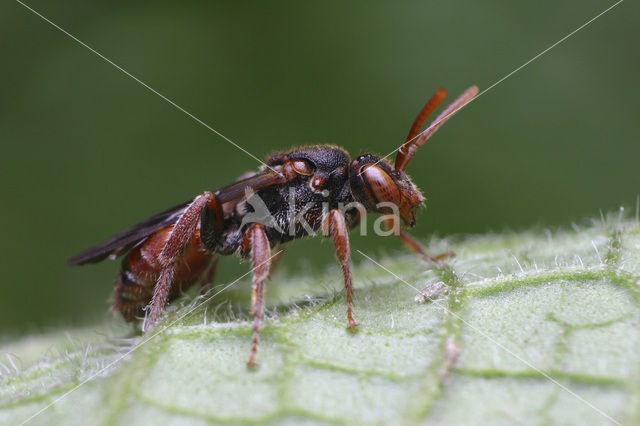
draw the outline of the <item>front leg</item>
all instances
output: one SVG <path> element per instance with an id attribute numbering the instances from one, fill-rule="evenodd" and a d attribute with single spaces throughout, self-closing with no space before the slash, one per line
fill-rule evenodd
<path id="1" fill-rule="evenodd" d="M 413 252 L 421 256 L 425 261 L 433 263 L 438 263 L 449 257 L 454 257 L 455 253 L 451 251 L 446 252 L 433 257 L 426 254 L 426 253 L 420 244 L 412 237 L 403 230 L 393 228 L 400 225 L 396 223 L 397 218 L 390 218 L 385 220 L 385 225 L 388 230 L 394 230 L 394 235 L 398 236 L 405 245 Z"/>
<path id="2" fill-rule="evenodd" d="M 271 260 L 271 249 L 263 224 L 253 223 L 247 229 L 244 233 L 242 242 L 241 251 L 245 252 L 250 251 L 251 255 L 253 276 L 252 297 L 253 332 L 251 353 L 247 365 L 254 368 L 258 349 L 259 339 L 260 323 L 264 314 L 264 281 L 269 277 Z"/>
<path id="3" fill-rule="evenodd" d="M 340 263 L 344 277 L 347 300 L 347 316 L 349 328 L 353 330 L 357 325 L 353 317 L 352 310 L 352 299 L 353 291 L 352 278 L 349 265 L 350 255 L 350 248 L 349 244 L 348 231 L 343 214 L 339 209 L 332 209 L 327 213 L 323 219 L 322 227 L 324 236 L 332 235 L 337 257 Z"/>

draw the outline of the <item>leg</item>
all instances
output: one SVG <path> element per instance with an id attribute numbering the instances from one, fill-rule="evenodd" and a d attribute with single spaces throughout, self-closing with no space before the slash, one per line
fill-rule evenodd
<path id="1" fill-rule="evenodd" d="M 327 236 L 332 235 L 337 257 L 340 263 L 344 277 L 347 300 L 347 316 L 349 328 L 354 329 L 357 325 L 353 317 L 352 310 L 352 296 L 353 292 L 352 279 L 349 265 L 350 253 L 348 234 L 348 230 L 346 226 L 344 217 L 341 211 L 337 209 L 333 209 L 323 218 L 323 235 Z"/>
<path id="2" fill-rule="evenodd" d="M 252 343 L 252 347 L 248 363 L 248 367 L 254 367 L 258 348 L 259 340 L 260 323 L 264 314 L 264 281 L 268 278 L 270 270 L 271 254 L 270 244 L 263 225 L 254 222 L 245 232 L 243 237 L 242 248 L 243 251 L 250 249 L 252 264 L 253 276 L 252 299 L 253 330 Z"/>
<path id="3" fill-rule="evenodd" d="M 419 243 L 408 234 L 399 228 L 394 235 L 398 236 L 402 241 L 410 250 L 419 255 L 428 262 L 438 263 L 447 258 L 455 256 L 455 254 L 451 251 L 446 252 L 436 256 L 432 257 L 426 254 L 426 253 Z M 389 230 L 393 229 L 395 225 L 395 218 L 390 218 L 385 221 L 385 225 Z"/>
<path id="4" fill-rule="evenodd" d="M 176 262 L 180 257 L 193 236 L 201 217 L 202 212 L 206 205 L 217 198 L 212 192 L 205 192 L 204 194 L 197 196 L 194 200 L 185 210 L 174 226 L 158 258 L 162 268 L 157 282 L 154 288 L 153 296 L 149 305 L 149 315 L 145 331 L 151 329 L 157 322 L 166 304 L 173 280 L 175 272 Z"/>
<path id="5" fill-rule="evenodd" d="M 154 327 L 165 307 L 172 284 L 175 271 L 175 263 L 163 267 L 154 289 L 153 295 L 149 307 L 149 312 L 148 321 L 144 324 L 143 331 L 146 332 Z"/>

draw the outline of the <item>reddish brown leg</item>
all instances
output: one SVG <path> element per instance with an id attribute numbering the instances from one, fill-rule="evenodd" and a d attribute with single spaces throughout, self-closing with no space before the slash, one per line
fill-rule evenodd
<path id="1" fill-rule="evenodd" d="M 326 236 L 332 235 L 337 257 L 340 263 L 344 277 L 347 300 L 347 312 L 348 326 L 353 330 L 357 325 L 353 317 L 352 308 L 353 303 L 352 299 L 353 293 L 353 289 L 352 280 L 349 263 L 350 257 L 350 249 L 348 235 L 348 231 L 343 214 L 337 209 L 333 209 L 324 217 L 323 224 L 323 234 Z"/>
<path id="2" fill-rule="evenodd" d="M 248 363 L 248 367 L 254 367 L 258 350 L 259 340 L 260 323 L 264 314 L 264 281 L 268 278 L 270 270 L 271 253 L 270 244 L 263 225 L 254 223 L 244 233 L 242 245 L 243 250 L 250 248 L 252 262 L 253 276 L 252 299 L 252 314 L 254 319 L 253 324 L 252 347 Z"/>
<path id="3" fill-rule="evenodd" d="M 178 220 L 172 230 L 163 249 L 158 258 L 162 266 L 162 269 L 156 285 L 154 289 L 154 293 L 149 306 L 149 313 L 148 320 L 145 327 L 145 331 L 151 329 L 157 322 L 165 307 L 175 272 L 175 266 L 177 261 L 190 241 L 198 225 L 202 211 L 207 203 L 217 198 L 212 192 L 205 192 L 204 194 L 197 196 L 191 204 L 187 207 L 182 215 Z"/>
<path id="4" fill-rule="evenodd" d="M 456 255 L 451 251 L 445 252 L 434 257 L 427 255 L 421 245 L 412 237 L 404 231 L 399 228 L 394 235 L 398 236 L 405 245 L 413 252 L 421 256 L 426 261 L 434 263 L 438 263 L 445 259 L 449 257 L 453 257 Z M 393 229 L 395 218 L 390 218 L 385 221 L 385 224 L 388 230 Z"/>

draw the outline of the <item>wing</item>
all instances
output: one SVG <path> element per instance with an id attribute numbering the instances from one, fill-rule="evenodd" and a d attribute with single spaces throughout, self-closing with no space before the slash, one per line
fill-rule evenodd
<path id="1" fill-rule="evenodd" d="M 191 204 L 192 199 L 151 217 L 118 234 L 102 244 L 97 245 L 67 260 L 68 265 L 80 265 L 88 263 L 97 263 L 108 257 L 116 258 L 124 254 L 141 243 L 150 235 L 174 223 L 181 215 L 184 210 Z M 236 202 L 244 197 L 246 189 L 256 191 L 269 186 L 286 183 L 287 179 L 283 175 L 272 170 L 266 170 L 241 179 L 215 192 L 221 204 Z"/>
<path id="2" fill-rule="evenodd" d="M 189 200 L 144 220 L 124 231 L 116 235 L 107 241 L 97 245 L 67 260 L 68 265 L 80 265 L 88 263 L 97 263 L 108 257 L 118 257 L 145 240 L 148 236 L 169 225 L 176 221 L 185 208 L 192 202 Z"/>

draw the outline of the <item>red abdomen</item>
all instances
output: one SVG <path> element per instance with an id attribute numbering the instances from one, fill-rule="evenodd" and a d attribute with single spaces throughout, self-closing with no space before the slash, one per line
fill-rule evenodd
<path id="1" fill-rule="evenodd" d="M 174 226 L 169 226 L 156 232 L 150 236 L 140 245 L 131 250 L 123 260 L 120 273 L 116 282 L 112 310 L 120 313 L 128 322 L 144 317 L 144 309 L 150 302 L 162 267 L 158 258 Z M 168 302 L 174 299 L 196 282 L 200 278 L 211 263 L 213 255 L 202 248 L 199 229 L 194 234 L 188 246 L 182 255 L 176 261 L 176 270 L 169 295 Z"/>

